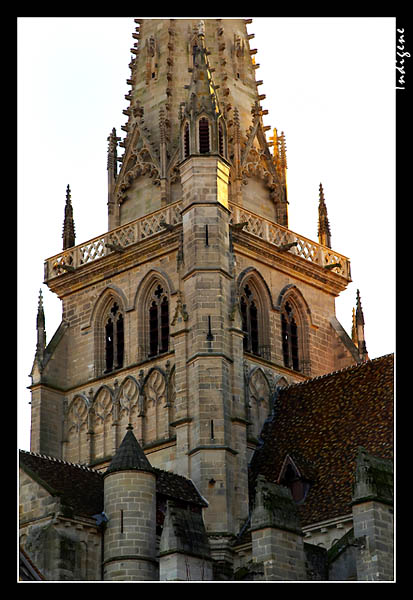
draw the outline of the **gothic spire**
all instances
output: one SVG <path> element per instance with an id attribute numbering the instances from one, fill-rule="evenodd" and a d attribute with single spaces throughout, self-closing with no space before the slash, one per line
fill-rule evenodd
<path id="1" fill-rule="evenodd" d="M 361 305 L 360 292 L 358 288 L 357 290 L 355 317 L 353 317 L 353 326 L 355 326 L 355 330 L 356 344 L 360 357 L 362 361 L 368 360 L 368 356 L 365 339 L 364 326 L 364 317 L 362 307 Z"/>
<path id="2" fill-rule="evenodd" d="M 41 361 L 43 357 L 45 346 L 46 348 L 46 341 L 45 318 L 43 304 L 42 292 L 40 288 L 39 295 L 38 308 L 36 320 L 37 338 L 36 353 L 36 357 Z"/>
<path id="3" fill-rule="evenodd" d="M 322 184 L 320 182 L 319 191 L 319 202 L 318 211 L 319 215 L 318 220 L 318 235 L 319 243 L 327 247 L 331 248 L 331 236 L 329 223 Z"/>
<path id="4" fill-rule="evenodd" d="M 66 196 L 66 200 L 64 221 L 62 239 L 63 237 L 63 251 L 75 245 L 75 228 L 73 216 L 73 210 L 71 202 L 71 196 L 70 187 L 71 186 L 67 185 Z"/>

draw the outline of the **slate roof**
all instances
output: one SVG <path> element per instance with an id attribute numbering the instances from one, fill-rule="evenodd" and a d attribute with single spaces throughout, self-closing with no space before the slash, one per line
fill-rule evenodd
<path id="1" fill-rule="evenodd" d="M 261 446 L 255 451 L 250 464 L 250 491 L 252 499 L 257 475 L 262 474 L 270 481 L 276 482 L 287 454 L 291 457 L 303 476 L 313 482 L 304 503 L 299 507 L 302 526 L 345 515 L 351 513 L 352 486 L 354 479 L 358 449 L 361 445 L 371 455 L 387 459 L 393 459 L 393 435 L 394 355 L 390 354 L 367 362 L 283 388 L 276 399 L 273 417 L 265 423 L 261 435 Z"/>

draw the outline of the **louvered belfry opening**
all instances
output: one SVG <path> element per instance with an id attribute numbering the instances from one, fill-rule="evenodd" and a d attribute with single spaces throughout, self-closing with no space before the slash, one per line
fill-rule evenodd
<path id="1" fill-rule="evenodd" d="M 210 152 L 210 144 L 209 127 L 209 123 L 207 118 L 203 117 L 199 120 L 199 152 L 202 154 Z"/>

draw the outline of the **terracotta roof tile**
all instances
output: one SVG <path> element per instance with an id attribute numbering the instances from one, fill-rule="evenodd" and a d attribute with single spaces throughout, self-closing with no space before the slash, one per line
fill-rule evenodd
<path id="1" fill-rule="evenodd" d="M 28 473 L 36 478 L 40 484 L 45 484 L 54 495 L 60 495 L 63 504 L 71 507 L 76 515 L 91 516 L 103 511 L 103 479 L 100 473 L 90 468 L 44 455 L 24 451 L 20 451 L 20 464 Z"/>
<path id="2" fill-rule="evenodd" d="M 20 465 L 29 475 L 33 477 L 42 485 L 47 487 L 52 494 L 60 496 L 64 505 L 71 507 L 76 515 L 91 516 L 103 512 L 103 496 L 104 474 L 88 467 L 68 462 L 48 456 L 20 450 Z M 202 497 L 191 480 L 179 475 L 156 468 L 151 468 L 156 476 L 156 485 L 157 495 L 202 507 L 208 506 L 206 502 Z"/>
<path id="3" fill-rule="evenodd" d="M 288 453 L 303 471 L 304 475 L 313 481 L 305 502 L 300 508 L 302 526 L 351 513 L 352 488 L 358 447 L 363 446 L 370 454 L 383 458 L 393 458 L 393 371 L 394 355 L 390 354 L 358 365 L 283 388 L 280 392 L 275 404 L 274 415 L 264 426 L 261 434 L 262 444 L 255 452 L 250 464 L 251 492 L 259 472 L 272 482 L 277 480 L 285 457 Z"/>

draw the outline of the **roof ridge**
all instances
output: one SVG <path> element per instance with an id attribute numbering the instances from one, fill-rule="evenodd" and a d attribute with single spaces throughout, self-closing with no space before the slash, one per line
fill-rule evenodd
<path id="1" fill-rule="evenodd" d="M 24 454 L 49 460 L 50 461 L 74 467 L 97 474 L 102 475 L 101 472 L 86 465 L 71 462 L 48 455 L 30 451 L 19 449 L 19 452 Z"/>
<path id="2" fill-rule="evenodd" d="M 346 367 L 320 375 L 313 377 L 311 377 L 303 381 L 297 382 L 292 383 L 287 386 L 282 387 L 281 390 L 285 390 L 296 387 L 305 385 L 314 381 L 317 381 L 346 371 L 355 370 L 366 366 L 372 363 L 389 357 L 394 356 L 394 352 L 378 357 L 356 364 L 350 365 Z"/>

